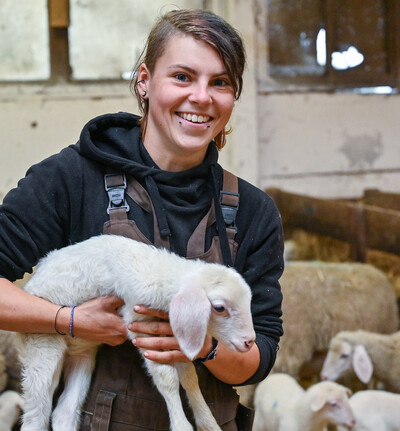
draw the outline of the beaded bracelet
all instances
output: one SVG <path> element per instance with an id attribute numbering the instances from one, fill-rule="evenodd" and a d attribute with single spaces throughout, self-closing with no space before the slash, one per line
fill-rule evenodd
<path id="1" fill-rule="evenodd" d="M 60 311 L 62 309 L 66 307 L 65 305 L 61 306 L 60 307 L 57 311 L 55 315 L 54 322 L 55 331 L 59 334 L 64 336 L 67 334 L 65 333 L 64 333 L 58 330 L 57 325 L 57 318 Z"/>
<path id="2" fill-rule="evenodd" d="M 76 306 L 74 306 L 76 305 L 72 306 L 71 312 L 70 323 L 69 330 L 71 338 L 74 338 L 73 331 L 73 320 L 74 310 Z"/>

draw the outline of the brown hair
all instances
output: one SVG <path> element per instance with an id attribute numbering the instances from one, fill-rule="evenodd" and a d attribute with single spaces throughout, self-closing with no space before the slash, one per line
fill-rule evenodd
<path id="1" fill-rule="evenodd" d="M 139 108 L 143 116 L 141 120 L 143 135 L 146 129 L 149 101 L 141 97 L 137 88 L 139 67 L 143 62 L 151 74 L 154 70 L 157 59 L 163 54 L 167 42 L 171 36 L 182 33 L 203 41 L 213 47 L 219 54 L 226 69 L 234 90 L 235 100 L 239 99 L 243 84 L 243 75 L 246 59 L 245 51 L 242 39 L 236 30 L 222 18 L 212 12 L 200 9 L 184 9 L 169 12 L 162 16 L 156 23 L 149 34 L 145 47 L 136 64 L 130 86 L 131 90 L 136 96 Z M 222 149 L 225 143 L 227 131 L 223 129 L 214 139 L 218 149 Z"/>

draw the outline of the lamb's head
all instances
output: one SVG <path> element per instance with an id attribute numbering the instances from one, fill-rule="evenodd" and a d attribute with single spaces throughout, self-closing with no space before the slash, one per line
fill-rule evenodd
<path id="1" fill-rule="evenodd" d="M 217 264 L 204 264 L 187 274 L 181 279 L 179 292 L 171 302 L 170 313 L 170 320 L 171 326 L 183 352 L 191 359 L 197 356 L 203 345 L 206 334 L 208 333 L 231 349 L 240 352 L 248 352 L 254 343 L 255 335 L 251 313 L 251 292 L 250 288 L 243 278 L 233 269 Z"/>
<path id="2" fill-rule="evenodd" d="M 343 427 L 347 429 L 352 429 L 355 424 L 355 418 L 348 398 L 351 394 L 351 390 L 343 386 L 333 382 L 319 382 L 309 388 L 306 392 L 306 397 L 309 401 L 309 405 L 313 415 L 313 422 L 326 425 L 331 424 Z"/>
<path id="3" fill-rule="evenodd" d="M 348 374 L 349 374 L 353 369 L 359 379 L 364 383 L 368 383 L 372 377 L 373 371 L 373 364 L 364 346 L 359 343 L 353 341 L 354 333 L 342 331 L 332 338 L 329 348 L 328 353 L 323 365 L 320 376 L 322 380 L 329 380 L 333 381 Z"/>

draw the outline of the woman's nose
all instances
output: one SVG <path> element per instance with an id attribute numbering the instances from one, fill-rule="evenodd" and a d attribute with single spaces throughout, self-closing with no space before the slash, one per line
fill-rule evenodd
<path id="1" fill-rule="evenodd" d="M 209 91 L 209 87 L 208 84 L 198 83 L 194 85 L 193 84 L 191 96 L 190 94 L 189 99 L 192 102 L 202 104 L 207 104 L 212 102 L 212 99 Z"/>

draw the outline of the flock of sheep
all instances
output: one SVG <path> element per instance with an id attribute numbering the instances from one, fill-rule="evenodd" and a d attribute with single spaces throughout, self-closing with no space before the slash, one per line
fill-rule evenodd
<path id="1" fill-rule="evenodd" d="M 288 261 L 281 281 L 284 299 L 283 308 L 284 334 L 276 363 L 269 377 L 256 386 L 237 387 L 242 402 L 256 410 L 253 431 L 324 431 L 328 429 L 363 431 L 400 431 L 400 345 L 399 316 L 396 292 L 384 274 L 371 265 L 355 263 L 327 263 L 311 261 Z M 309 378 L 315 376 L 308 383 L 304 381 L 304 369 Z"/>
<path id="2" fill-rule="evenodd" d="M 256 409 L 253 431 L 325 431 L 329 429 L 361 431 L 400 431 L 400 345 L 399 312 L 395 290 L 384 274 L 371 265 L 352 263 L 332 263 L 297 261 L 288 261 L 281 282 L 284 297 L 283 308 L 284 330 L 276 363 L 269 377 L 256 386 L 237 387 L 242 403 Z M 0 431 L 11 431 L 21 412 L 23 402 L 20 395 L 18 362 L 15 357 L 14 334 L 0 330 Z M 313 377 L 311 385 L 303 385 L 304 370 Z"/>

